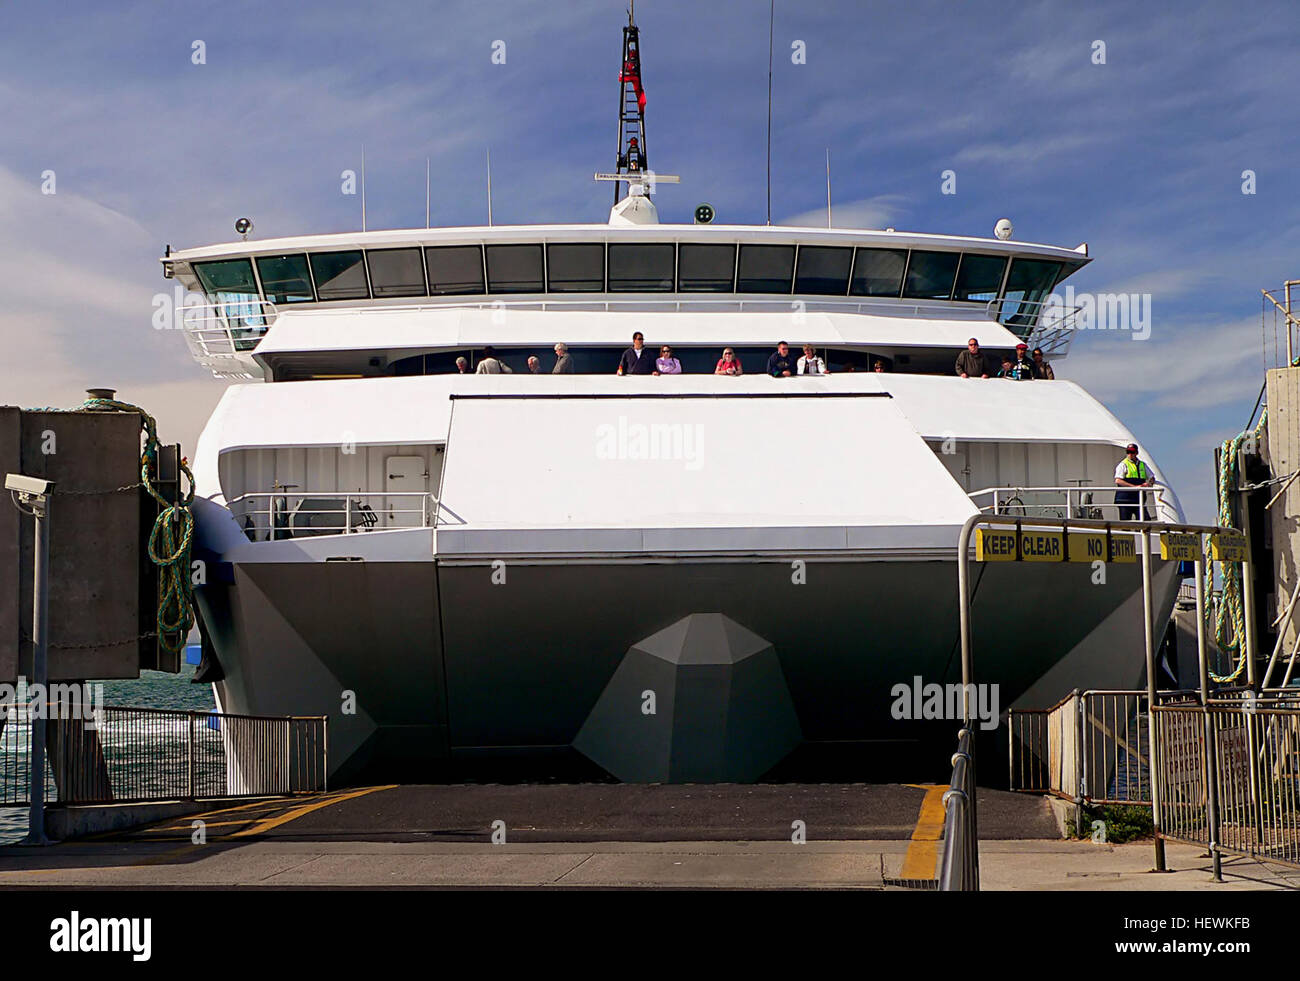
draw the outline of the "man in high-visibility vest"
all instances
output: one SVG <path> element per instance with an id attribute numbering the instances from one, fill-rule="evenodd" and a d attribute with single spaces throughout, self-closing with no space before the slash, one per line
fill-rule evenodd
<path id="1" fill-rule="evenodd" d="M 1117 466 L 1115 472 L 1115 484 L 1119 487 L 1153 487 L 1154 480 L 1147 465 L 1138 459 L 1138 448 L 1136 444 L 1129 444 L 1126 448 L 1126 456 Z M 1119 520 L 1125 521 L 1139 520 L 1139 499 L 1145 496 L 1134 490 L 1116 491 L 1115 501 L 1119 508 Z M 1141 511 L 1143 520 L 1149 520 L 1149 515 L 1144 501 Z"/>

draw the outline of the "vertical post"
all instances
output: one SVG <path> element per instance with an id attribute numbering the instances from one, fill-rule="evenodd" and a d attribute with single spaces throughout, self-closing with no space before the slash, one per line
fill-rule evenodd
<path id="1" fill-rule="evenodd" d="M 33 687 L 46 694 L 45 703 L 48 707 L 48 616 L 49 526 L 51 495 L 47 493 L 31 503 L 34 517 L 34 543 L 33 644 Z M 30 735 L 30 785 L 29 830 L 23 843 L 33 845 L 49 844 L 45 832 L 45 785 L 46 719 L 33 717 L 29 708 L 28 719 Z"/>
<path id="2" fill-rule="evenodd" d="M 196 717 L 199 713 L 191 712 L 187 715 L 187 799 L 194 799 L 196 795 L 194 783 L 195 771 L 195 755 L 194 750 Z"/>
<path id="3" fill-rule="evenodd" d="M 1214 881 L 1222 883 L 1221 857 L 1219 849 L 1219 794 L 1217 770 L 1217 750 L 1214 729 L 1208 703 L 1209 695 L 1209 679 L 1208 656 L 1205 631 L 1205 604 L 1203 566 L 1204 560 L 1194 562 L 1194 573 L 1196 581 L 1196 595 L 1197 641 L 1200 691 L 1203 719 L 1205 771 L 1207 798 L 1207 814 L 1209 849 L 1212 860 Z"/>
<path id="4" fill-rule="evenodd" d="M 1146 528 L 1140 528 L 1139 535 L 1142 547 L 1143 601 L 1144 611 L 1144 632 L 1148 703 L 1148 733 L 1150 766 L 1152 771 L 1152 810 L 1156 871 L 1167 871 L 1164 842 L 1160 836 L 1162 828 L 1161 822 L 1159 792 L 1159 781 L 1154 778 L 1157 771 L 1157 757 L 1158 753 L 1155 716 L 1156 694 L 1156 664 L 1153 637 L 1153 613 L 1151 555 L 1150 536 Z"/>
<path id="5" fill-rule="evenodd" d="M 1076 785 L 1075 810 L 1076 832 L 1082 831 L 1084 802 L 1086 795 L 1086 780 L 1084 768 L 1083 740 L 1084 736 L 1084 721 L 1086 700 L 1083 694 L 1076 688 L 1073 693 L 1076 700 L 1075 719 L 1076 723 L 1075 756 L 1075 769 Z"/>
<path id="6" fill-rule="evenodd" d="M 1241 641 L 1244 647 L 1245 664 L 1248 684 L 1252 689 L 1256 689 L 1257 681 L 1257 673 L 1255 661 L 1255 650 L 1256 630 L 1253 573 L 1253 560 L 1248 527 L 1248 513 L 1243 513 L 1242 518 L 1246 540 L 1246 559 L 1242 564 L 1242 595 L 1245 635 Z M 1248 511 L 1243 502 L 1243 512 Z"/>

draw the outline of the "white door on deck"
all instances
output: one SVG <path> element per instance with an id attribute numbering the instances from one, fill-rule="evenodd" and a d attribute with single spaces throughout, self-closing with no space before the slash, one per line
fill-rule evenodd
<path id="1" fill-rule="evenodd" d="M 427 494 L 429 476 L 425 459 L 420 456 L 390 456 L 385 458 L 385 490 L 388 495 L 382 502 L 385 527 L 421 527 L 424 523 L 424 515 L 428 506 L 426 498 L 419 496 Z"/>

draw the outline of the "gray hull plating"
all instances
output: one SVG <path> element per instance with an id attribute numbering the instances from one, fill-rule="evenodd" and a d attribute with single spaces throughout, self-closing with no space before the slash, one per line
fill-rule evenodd
<path id="1" fill-rule="evenodd" d="M 851 747 L 861 751 L 859 779 L 873 779 L 905 746 L 950 744 L 953 721 L 896 719 L 894 686 L 960 681 L 955 562 L 894 560 L 808 561 L 802 578 L 783 560 L 620 561 L 583 564 L 513 562 L 495 571 L 490 562 L 236 562 L 232 582 L 208 584 L 197 593 L 225 679 L 215 687 L 224 710 L 252 714 L 329 715 L 330 763 L 333 778 L 433 780 L 456 776 L 605 774 L 573 745 L 631 647 L 691 614 L 722 614 L 774 648 L 804 740 L 780 770 L 796 776 L 799 765 Z M 1110 565 L 1105 584 L 1094 584 L 1091 566 L 1002 563 L 977 567 L 973 611 L 976 682 L 997 684 L 1001 712 L 1023 696 L 1058 699 L 1073 687 L 1132 687 L 1144 679 L 1140 566 Z M 1166 622 L 1178 583 L 1173 565 L 1156 561 L 1156 623 Z"/>

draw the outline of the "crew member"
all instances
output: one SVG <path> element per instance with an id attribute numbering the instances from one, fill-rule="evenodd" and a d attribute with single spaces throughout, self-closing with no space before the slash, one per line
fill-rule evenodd
<path id="1" fill-rule="evenodd" d="M 1126 456 L 1117 466 L 1115 472 L 1115 484 L 1119 487 L 1153 487 L 1154 480 L 1147 465 L 1138 458 L 1138 448 L 1136 444 L 1129 444 L 1126 448 Z M 1119 520 L 1124 521 L 1138 520 L 1139 509 L 1138 505 L 1139 499 L 1146 496 L 1135 490 L 1116 491 L 1115 500 L 1119 508 Z M 1141 510 L 1143 515 L 1142 520 L 1149 520 L 1148 510 L 1144 500 Z"/>

